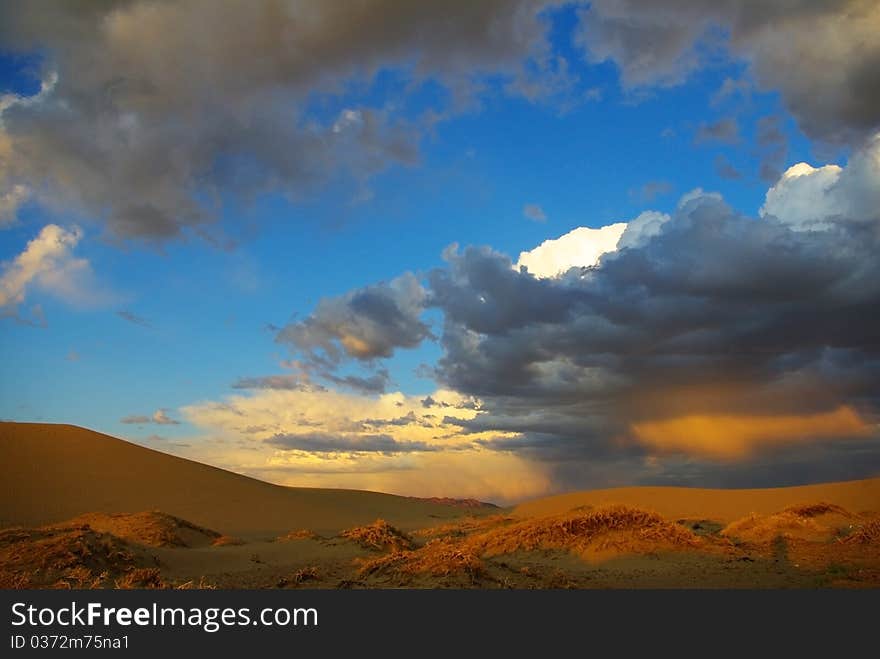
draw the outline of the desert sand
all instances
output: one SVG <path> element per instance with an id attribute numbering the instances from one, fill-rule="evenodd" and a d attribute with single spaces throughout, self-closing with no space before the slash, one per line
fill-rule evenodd
<path id="1" fill-rule="evenodd" d="M 515 507 L 511 514 L 520 517 L 544 516 L 562 513 L 581 507 L 615 503 L 647 507 L 670 519 L 710 517 L 714 520 L 728 523 L 753 513 L 766 515 L 794 506 L 822 501 L 832 503 L 852 511 L 875 511 L 880 509 L 880 478 L 863 480 L 802 486 L 758 489 L 709 489 L 678 487 L 643 487 L 615 488 L 569 493 L 526 502 Z"/>
<path id="2" fill-rule="evenodd" d="M 0 423 L 0 587 L 9 588 L 749 588 L 880 587 L 880 479 L 758 490 L 712 490 L 684 488 L 637 487 L 578 492 L 527 502 L 508 510 L 453 500 L 428 501 L 371 492 L 281 487 L 144 448 L 92 431 L 65 425 Z"/>
<path id="3" fill-rule="evenodd" d="M 461 516 L 464 511 L 455 507 L 373 492 L 327 489 L 282 487 L 146 448 L 77 426 L 0 422 L 0 526 L 38 526 L 66 520 L 87 512 L 134 512 L 158 510 L 207 528 L 220 529 L 231 535 L 279 535 L 295 527 L 308 528 L 320 533 L 332 533 L 382 517 L 402 528 L 423 527 L 437 520 Z"/>

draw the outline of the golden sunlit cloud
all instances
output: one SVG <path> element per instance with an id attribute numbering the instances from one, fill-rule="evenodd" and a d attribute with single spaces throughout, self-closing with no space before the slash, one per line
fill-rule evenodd
<path id="1" fill-rule="evenodd" d="M 681 453 L 718 460 L 735 460 L 747 458 L 762 448 L 804 441 L 847 439 L 868 436 L 870 428 L 851 407 L 842 406 L 829 412 L 801 415 L 689 415 L 660 420 L 635 423 L 631 427 L 634 438 L 648 448 L 659 453 Z"/>
<path id="2" fill-rule="evenodd" d="M 187 420 L 206 431 L 205 436 L 187 439 L 187 445 L 174 450 L 177 454 L 283 485 L 367 489 L 412 496 L 448 496 L 474 498 L 505 503 L 543 495 L 552 490 L 552 482 L 546 466 L 512 454 L 493 451 L 480 445 L 478 441 L 514 435 L 501 432 L 463 432 L 456 420 L 472 420 L 478 413 L 479 402 L 450 390 L 437 390 L 429 396 L 408 396 L 398 392 L 373 397 L 314 388 L 305 390 L 260 390 L 248 395 L 236 395 L 184 407 L 181 411 Z"/>

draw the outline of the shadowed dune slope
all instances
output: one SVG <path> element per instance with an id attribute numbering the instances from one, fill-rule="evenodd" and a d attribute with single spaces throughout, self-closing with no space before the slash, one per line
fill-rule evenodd
<path id="1" fill-rule="evenodd" d="M 229 535 L 277 535 L 304 528 L 328 534 L 383 518 L 401 528 L 424 527 L 476 511 L 386 494 L 363 491 L 283 487 L 152 450 L 90 430 L 68 425 L 2 422 L 0 426 L 0 528 L 14 526 L 34 527 L 66 520 L 85 513 L 101 512 L 110 513 L 157 510 Z"/>
<path id="2" fill-rule="evenodd" d="M 520 517 L 536 517 L 563 514 L 579 507 L 612 504 L 620 504 L 650 508 L 668 519 L 710 519 L 728 523 L 753 513 L 768 515 L 794 506 L 824 502 L 839 506 L 853 512 L 880 511 L 880 478 L 862 480 L 780 488 L 752 489 L 705 489 L 681 487 L 642 487 L 616 488 L 569 493 L 522 503 L 514 509 L 513 515 Z"/>

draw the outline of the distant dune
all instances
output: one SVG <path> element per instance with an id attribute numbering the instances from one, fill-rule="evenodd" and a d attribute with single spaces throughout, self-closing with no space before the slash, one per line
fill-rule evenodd
<path id="1" fill-rule="evenodd" d="M 837 505 L 851 511 L 877 511 L 880 507 L 880 478 L 794 487 L 757 489 L 704 489 L 681 487 L 637 487 L 604 489 L 569 493 L 522 503 L 514 509 L 513 515 L 519 517 L 536 517 L 562 514 L 580 507 L 610 504 L 623 504 L 648 508 L 669 519 L 710 519 L 727 523 L 754 513 L 766 515 L 794 506 L 824 502 Z"/>
<path id="2" fill-rule="evenodd" d="M 328 534 L 383 518 L 402 528 L 421 527 L 466 514 L 475 514 L 475 510 L 404 497 L 364 491 L 282 487 L 135 445 L 97 432 L 70 425 L 0 422 L 0 528 L 20 525 L 32 527 L 63 521 L 85 513 L 113 513 L 158 510 L 228 535 L 280 535 L 301 527 Z"/>

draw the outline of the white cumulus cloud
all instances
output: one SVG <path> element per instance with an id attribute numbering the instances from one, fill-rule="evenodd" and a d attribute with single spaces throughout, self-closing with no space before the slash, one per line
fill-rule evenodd
<path id="1" fill-rule="evenodd" d="M 801 162 L 790 167 L 766 194 L 765 202 L 760 211 L 762 216 L 772 216 L 794 228 L 808 230 L 819 230 L 831 227 L 836 221 L 859 222 L 870 222 L 880 219 L 880 135 L 877 135 L 851 157 L 845 168 L 833 164 L 817 167 Z"/>
<path id="2" fill-rule="evenodd" d="M 533 250 L 521 252 L 516 264 L 517 268 L 526 267 L 530 273 L 537 277 L 546 278 L 556 277 L 573 267 L 587 267 L 596 265 L 603 254 L 616 250 L 618 242 L 627 227 L 626 223 L 621 222 L 598 228 L 579 227 L 556 239 L 546 240 Z"/>

